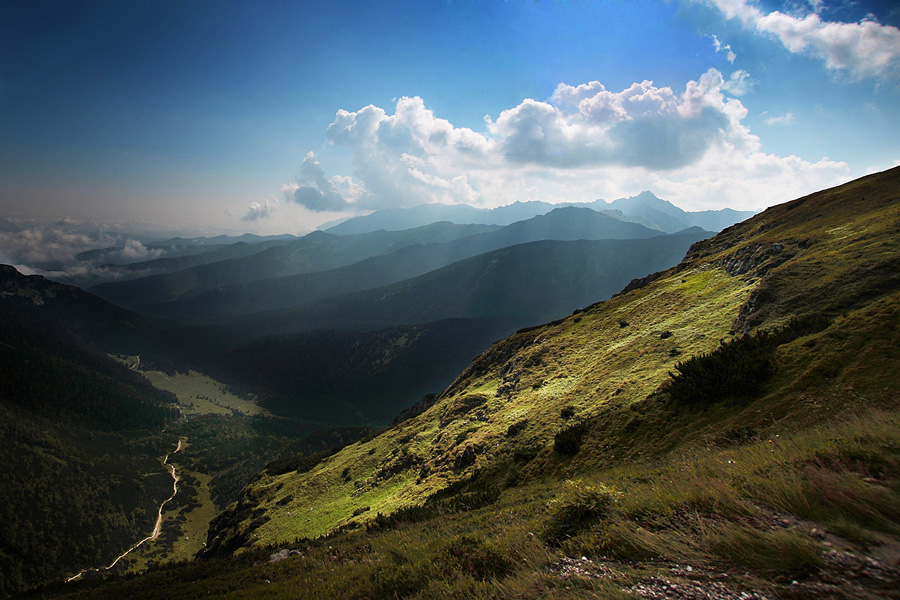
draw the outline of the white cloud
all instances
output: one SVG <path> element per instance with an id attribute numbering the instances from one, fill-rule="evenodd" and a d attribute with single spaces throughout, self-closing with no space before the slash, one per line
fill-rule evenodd
<path id="1" fill-rule="evenodd" d="M 548 102 L 526 101 L 514 108 L 502 112 L 496 121 L 488 124 L 488 130 L 503 156 L 512 162 L 566 168 L 614 165 L 662 170 L 678 169 L 696 162 L 710 149 L 725 144 L 744 146 L 758 143 L 739 122 L 747 113 L 739 101 L 728 99 L 722 94 L 723 82 L 720 72 L 711 69 L 697 81 L 689 81 L 680 95 L 667 87 L 658 87 L 649 81 L 634 84 L 620 92 L 609 92 L 598 82 L 576 87 L 560 84 Z"/>
<path id="2" fill-rule="evenodd" d="M 814 12 L 802 17 L 775 11 L 767 14 L 746 0 L 706 0 L 721 11 L 726 17 L 739 20 L 748 29 L 774 36 L 791 52 L 811 55 L 823 60 L 829 69 L 847 74 L 853 79 L 873 78 L 886 80 L 900 77 L 900 30 L 892 26 L 881 25 L 873 16 L 856 23 L 832 22 L 823 20 L 816 11 L 821 9 L 821 2 L 811 2 Z"/>
<path id="3" fill-rule="evenodd" d="M 280 202 L 275 198 L 267 198 L 262 202 L 251 202 L 247 212 L 240 220 L 244 222 L 255 222 L 261 219 L 266 219 L 270 218 L 272 214 L 278 206 Z"/>
<path id="4" fill-rule="evenodd" d="M 141 242 L 135 239 L 130 239 L 125 242 L 125 246 L 117 252 L 118 257 L 125 261 L 131 262 L 135 262 L 157 258 L 163 254 L 163 249 L 159 248 L 152 249 L 148 248 Z"/>
<path id="5" fill-rule="evenodd" d="M 778 116 L 774 115 L 769 115 L 765 111 L 762 115 L 766 124 L 771 126 L 784 125 L 790 125 L 795 123 L 795 117 L 793 113 L 789 112 L 783 115 Z"/>
<path id="6" fill-rule="evenodd" d="M 102 230 L 90 233 L 78 230 L 74 224 L 64 220 L 49 225 L 25 224 L 20 228 L 0 232 L 0 248 L 7 257 L 19 263 L 50 268 L 68 263 L 74 260 L 76 255 L 85 251 L 116 246 L 116 238 Z"/>
<path id="7" fill-rule="evenodd" d="M 742 96 L 752 92 L 758 82 L 752 79 L 747 71 L 743 70 L 736 70 L 730 75 L 729 80 L 722 85 L 722 90 L 734 96 Z"/>
<path id="8" fill-rule="evenodd" d="M 106 230 L 102 225 L 94 223 L 76 223 L 65 219 L 51 224 L 39 224 L 32 222 L 10 223 L 0 231 L 0 261 L 12 265 L 24 274 L 40 274 L 48 277 L 87 285 L 122 276 L 115 269 L 96 264 L 89 260 L 80 260 L 78 255 L 86 251 L 111 248 L 122 242 L 124 237 Z M 141 259 L 155 258 L 159 253 L 147 248 L 138 240 L 127 239 L 123 248 L 103 254 L 102 260 L 127 259 L 134 257 Z"/>
<path id="9" fill-rule="evenodd" d="M 737 57 L 731 46 L 727 44 L 723 44 L 715 35 L 711 35 L 716 52 L 722 51 L 726 52 L 726 59 L 730 64 L 734 63 Z"/>
<path id="10" fill-rule="evenodd" d="M 312 152 L 306 156 L 300 177 L 283 188 L 284 196 L 313 210 L 350 213 L 381 208 L 440 202 L 493 206 L 534 199 L 556 202 L 616 198 L 649 189 L 687 208 L 759 208 L 846 181 L 848 165 L 826 159 L 812 162 L 793 156 L 783 157 L 762 152 L 760 140 L 742 122 L 748 111 L 739 99 L 725 95 L 749 90 L 752 80 L 741 70 L 725 81 L 719 71 L 711 69 L 679 91 L 644 81 L 615 92 L 595 81 L 579 85 L 560 84 L 547 101 L 528 99 L 492 118 L 486 117 L 483 132 L 462 128 L 436 117 L 420 97 L 398 99 L 392 113 L 371 105 L 354 112 L 340 109 L 325 135 L 334 147 L 349 151 L 355 172 L 328 177 Z"/>

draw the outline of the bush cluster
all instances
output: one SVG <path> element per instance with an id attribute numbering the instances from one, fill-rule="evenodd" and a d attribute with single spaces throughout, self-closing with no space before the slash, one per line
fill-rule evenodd
<path id="1" fill-rule="evenodd" d="M 613 489 L 601 484 L 597 486 L 583 486 L 576 482 L 569 485 L 573 495 L 571 500 L 559 506 L 547 522 L 542 535 L 544 542 L 551 546 L 558 546 L 565 540 L 579 533 L 597 520 L 610 517 L 618 500 L 619 493 Z"/>
<path id="2" fill-rule="evenodd" d="M 585 420 L 568 424 L 557 432 L 554 437 L 554 450 L 559 453 L 568 456 L 572 456 L 577 454 L 582 444 L 583 438 L 588 429 L 588 424 Z"/>
<path id="3" fill-rule="evenodd" d="M 674 372 L 670 373 L 671 379 L 663 389 L 677 403 L 688 405 L 706 405 L 726 399 L 757 396 L 761 393 L 765 384 L 775 372 L 774 352 L 777 347 L 803 336 L 823 330 L 830 322 L 825 316 L 811 315 L 795 319 L 786 325 L 766 331 L 760 331 L 724 342 L 714 351 L 695 356 L 686 361 L 677 363 Z"/>

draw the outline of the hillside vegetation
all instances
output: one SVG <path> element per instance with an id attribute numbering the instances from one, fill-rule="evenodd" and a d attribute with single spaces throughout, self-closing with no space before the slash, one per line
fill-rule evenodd
<path id="1" fill-rule="evenodd" d="M 64 597 L 399 598 L 898 598 L 900 525 L 900 168 L 777 206 L 692 247 L 682 264 L 631 283 L 621 294 L 555 322 L 522 331 L 490 347 L 422 412 L 301 469 L 268 468 L 242 491 L 240 499 L 213 521 L 203 560 L 170 566 L 134 579 L 82 584 L 55 591 Z"/>

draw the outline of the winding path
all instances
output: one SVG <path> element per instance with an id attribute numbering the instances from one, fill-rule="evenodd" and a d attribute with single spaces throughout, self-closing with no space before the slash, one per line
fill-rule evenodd
<path id="1" fill-rule="evenodd" d="M 123 558 L 135 550 L 147 541 L 151 541 L 157 539 L 161 532 L 163 510 L 166 504 L 172 500 L 178 493 L 178 483 L 181 479 L 177 474 L 174 466 L 168 463 L 170 455 L 179 452 L 182 448 L 182 440 L 179 439 L 175 450 L 171 454 L 166 454 L 163 461 L 163 465 L 169 470 L 173 480 L 173 490 L 171 496 L 161 503 L 158 510 L 158 516 L 151 535 L 141 540 L 128 550 L 119 556 L 108 566 L 100 568 L 91 568 L 85 569 L 73 576 L 66 579 L 66 583 L 73 581 L 79 578 L 86 572 L 98 572 L 102 570 L 110 570 Z"/>

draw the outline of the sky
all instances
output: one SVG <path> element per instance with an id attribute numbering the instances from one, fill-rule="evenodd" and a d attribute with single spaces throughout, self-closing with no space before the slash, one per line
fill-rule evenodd
<path id="1" fill-rule="evenodd" d="M 321 223 L 382 208 L 439 202 L 491 207 L 518 201 L 574 202 L 621 198 L 647 190 L 687 210 L 760 209 L 900 163 L 900 10 L 893 2 L 814 0 L 679 0 L 279 2 L 141 0 L 33 2 L 0 0 L 0 233 L 0 260 L 27 223 L 44 227 L 27 242 L 46 250 L 80 228 L 214 235 L 220 233 L 303 234 Z"/>

